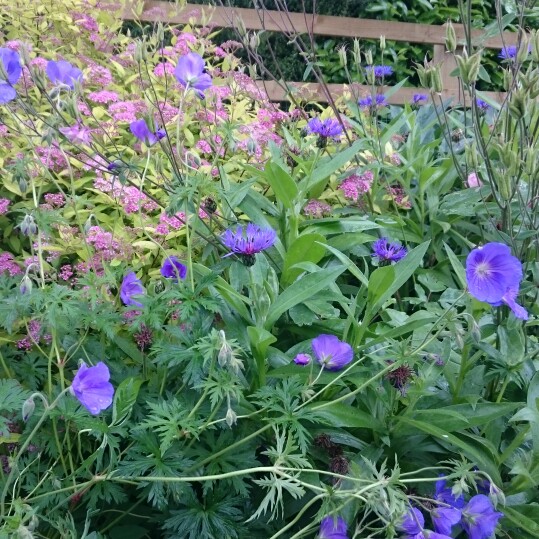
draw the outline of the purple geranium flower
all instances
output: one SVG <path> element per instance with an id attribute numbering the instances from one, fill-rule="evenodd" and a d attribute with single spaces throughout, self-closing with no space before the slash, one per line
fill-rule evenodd
<path id="1" fill-rule="evenodd" d="M 454 508 L 461 509 L 465 504 L 464 496 L 462 494 L 458 496 L 454 496 L 451 488 L 447 486 L 447 482 L 443 475 L 440 475 L 440 479 L 436 482 L 435 487 L 435 499 L 439 501 L 449 505 Z"/>
<path id="2" fill-rule="evenodd" d="M 226 230 L 222 236 L 223 243 L 231 252 L 227 256 L 234 254 L 241 255 L 246 265 L 253 265 L 255 261 L 254 255 L 268 248 L 274 244 L 276 237 L 276 232 L 270 228 L 264 229 L 251 223 L 249 223 L 246 227 L 238 226 L 235 232 L 230 229 Z"/>
<path id="3" fill-rule="evenodd" d="M 420 510 L 416 508 L 411 508 L 404 518 L 399 528 L 399 529 L 407 534 L 401 539 L 452 539 L 447 535 L 423 529 L 425 524 L 424 517 Z"/>
<path id="4" fill-rule="evenodd" d="M 95 367 L 89 367 L 83 362 L 77 372 L 70 388 L 72 393 L 89 412 L 94 415 L 107 408 L 112 404 L 114 389 L 112 385 L 109 381 L 110 377 L 110 373 L 108 368 L 103 362 L 99 362 Z"/>
<path id="5" fill-rule="evenodd" d="M 330 118 L 322 120 L 318 117 L 316 117 L 309 120 L 307 126 L 307 131 L 311 134 L 317 134 L 321 137 L 329 138 L 330 137 L 335 137 L 343 133 L 343 129 L 338 120 L 334 118 Z"/>
<path id="6" fill-rule="evenodd" d="M 293 361 L 297 364 L 303 366 L 308 365 L 312 359 L 310 355 L 308 354 L 302 353 L 298 353 L 300 354 L 297 354 Z"/>
<path id="7" fill-rule="evenodd" d="M 478 494 L 470 499 L 468 503 L 462 510 L 462 526 L 467 533 L 470 539 L 489 539 L 493 534 L 499 519 L 503 517 L 503 513 L 495 511 L 491 501 L 486 495 Z"/>
<path id="8" fill-rule="evenodd" d="M 334 335 L 322 334 L 312 340 L 312 347 L 316 360 L 326 369 L 333 371 L 339 370 L 352 361 L 354 355 L 352 347 L 348 343 L 341 341 Z"/>
<path id="9" fill-rule="evenodd" d="M 80 123 L 77 123 L 72 126 L 68 127 L 63 127 L 59 128 L 60 133 L 64 135 L 68 140 L 74 144 L 82 144 L 89 145 L 92 139 L 90 128 L 87 127 Z"/>
<path id="10" fill-rule="evenodd" d="M 461 519 L 461 511 L 453 507 L 448 507 L 438 506 L 432 510 L 431 515 L 436 532 L 447 535 L 450 535 L 452 531 L 452 527 L 458 524 Z"/>
<path id="11" fill-rule="evenodd" d="M 359 100 L 358 102 L 359 106 L 363 108 L 367 108 L 380 107 L 386 105 L 386 97 L 382 94 L 377 94 L 374 98 L 370 95 L 366 97 Z"/>
<path id="12" fill-rule="evenodd" d="M 389 66 L 385 65 L 378 65 L 374 66 L 366 66 L 365 70 L 367 73 L 374 72 L 375 78 L 382 78 L 391 76 L 393 73 L 393 68 Z"/>
<path id="13" fill-rule="evenodd" d="M 349 539 L 347 532 L 347 525 L 344 519 L 340 517 L 327 516 L 323 518 L 321 522 L 320 529 L 318 537 L 320 539 Z"/>
<path id="14" fill-rule="evenodd" d="M 384 263 L 397 262 L 406 256 L 407 252 L 406 248 L 395 242 L 390 242 L 388 238 L 383 237 L 374 242 L 372 246 L 373 252 L 372 256 L 378 258 L 379 263 Z"/>
<path id="15" fill-rule="evenodd" d="M 516 299 L 523 274 L 521 262 L 515 257 L 510 254 L 510 248 L 504 244 L 492 242 L 471 251 L 466 260 L 466 276 L 469 293 L 480 301 L 488 302 L 493 306 L 499 306 L 504 303 L 509 306 L 517 318 L 528 320 L 528 313 L 524 308 L 516 303 Z"/>
<path id="16" fill-rule="evenodd" d="M 22 68 L 19 55 L 17 52 L 7 48 L 0 48 L 0 104 L 4 104 L 15 99 L 17 94 L 13 86 L 19 79 L 22 73 Z"/>
<path id="17" fill-rule="evenodd" d="M 70 63 L 64 60 L 56 61 L 52 61 L 47 62 L 46 73 L 52 83 L 58 85 L 62 84 L 68 87 L 72 90 L 74 87 L 76 81 L 81 81 L 83 76 L 82 71 L 74 66 Z"/>
<path id="18" fill-rule="evenodd" d="M 135 135 L 140 141 L 145 143 L 148 147 L 153 145 L 166 136 L 165 130 L 161 129 L 157 129 L 154 134 L 149 128 L 145 120 L 141 119 L 130 123 L 130 129 L 133 135 Z"/>
<path id="19" fill-rule="evenodd" d="M 204 91 L 212 86 L 212 80 L 210 75 L 205 72 L 205 63 L 203 59 L 198 53 L 191 52 L 179 58 L 174 74 L 176 78 L 186 89 L 193 88 L 200 98 L 204 98 Z"/>
<path id="20" fill-rule="evenodd" d="M 140 280 L 136 276 L 135 272 L 129 272 L 124 278 L 121 285 L 120 291 L 120 295 L 122 302 L 126 305 L 130 305 L 135 306 L 142 307 L 142 304 L 134 299 L 132 298 L 135 296 L 145 295 L 145 289 Z"/>
<path id="21" fill-rule="evenodd" d="M 170 256 L 165 259 L 160 270 L 163 277 L 172 279 L 176 282 L 180 279 L 185 279 L 187 272 L 187 267 L 183 264 L 182 264 L 178 258 L 174 256 Z"/>

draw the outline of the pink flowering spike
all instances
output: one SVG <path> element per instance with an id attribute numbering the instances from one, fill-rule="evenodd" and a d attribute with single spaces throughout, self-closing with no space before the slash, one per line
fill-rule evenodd
<path id="1" fill-rule="evenodd" d="M 129 305 L 141 307 L 144 306 L 140 302 L 133 298 L 145 294 L 145 289 L 140 280 L 136 276 L 135 272 L 129 272 L 124 278 L 122 282 L 120 292 L 120 296 L 122 301 L 125 305 Z"/>
<path id="2" fill-rule="evenodd" d="M 340 341 L 336 336 L 323 334 L 312 340 L 312 347 L 316 361 L 326 369 L 333 371 L 339 370 L 352 361 L 354 355 L 352 347 L 348 343 Z"/>
<path id="3" fill-rule="evenodd" d="M 212 79 L 205 71 L 205 64 L 204 60 L 198 53 L 191 52 L 179 58 L 174 72 L 176 79 L 186 88 L 193 88 L 197 93 L 200 98 L 204 98 L 204 91 L 212 86 Z"/>
<path id="4" fill-rule="evenodd" d="M 99 362 L 95 367 L 89 367 L 84 363 L 82 363 L 73 380 L 71 387 L 71 392 L 79 401 L 91 414 L 96 415 L 111 405 L 114 394 L 114 389 L 112 385 L 109 381 L 110 377 L 110 373 L 108 368 L 103 362 Z"/>

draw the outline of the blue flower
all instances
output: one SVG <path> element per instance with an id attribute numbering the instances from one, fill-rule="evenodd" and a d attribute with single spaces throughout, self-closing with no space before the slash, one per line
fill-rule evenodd
<path id="1" fill-rule="evenodd" d="M 319 532 L 318 539 L 349 539 L 347 532 L 347 525 L 343 518 L 339 517 L 327 516 L 322 519 Z"/>
<path id="2" fill-rule="evenodd" d="M 516 298 L 518 294 L 521 280 L 523 276 L 522 265 L 518 259 L 510 254 L 510 248 L 504 244 L 492 242 L 472 250 L 466 259 L 466 279 L 470 294 L 480 301 L 484 301 L 494 306 L 505 304 L 509 306 L 517 318 L 527 320 L 529 315 L 524 308 L 516 303 Z"/>
<path id="3" fill-rule="evenodd" d="M 480 111 L 485 112 L 489 110 L 491 108 L 490 105 L 483 100 L 482 100 L 478 98 L 476 100 L 476 105 Z"/>
<path id="4" fill-rule="evenodd" d="M 425 520 L 423 515 L 419 509 L 415 508 L 411 508 L 403 519 L 399 527 L 400 530 L 407 534 L 401 539 L 452 539 L 448 535 L 430 531 L 424 529 Z"/>
<path id="5" fill-rule="evenodd" d="M 62 84 L 73 90 L 76 81 L 81 81 L 83 76 L 82 71 L 66 61 L 61 60 L 59 61 L 48 61 L 46 69 L 46 73 L 52 83 L 58 85 Z"/>
<path id="6" fill-rule="evenodd" d="M 435 487 L 435 499 L 451 506 L 460 510 L 465 504 L 464 495 L 454 496 L 451 488 L 446 485 L 446 480 L 443 475 L 439 475 L 441 479 L 436 482 Z"/>
<path id="7" fill-rule="evenodd" d="M 303 366 L 307 365 L 311 362 L 312 358 L 309 354 L 302 353 L 298 353 L 300 354 L 297 354 L 293 361 L 295 362 L 293 363 Z"/>
<path id="8" fill-rule="evenodd" d="M 312 349 L 315 357 L 318 363 L 328 370 L 333 371 L 339 370 L 352 361 L 354 356 L 353 349 L 348 343 L 341 341 L 334 335 L 322 334 L 312 340 Z"/>
<path id="9" fill-rule="evenodd" d="M 370 95 L 358 101 L 359 106 L 363 108 L 369 108 L 385 106 L 387 104 L 386 97 L 382 94 L 377 94 L 374 98 Z"/>
<path id="10" fill-rule="evenodd" d="M 178 258 L 174 256 L 170 256 L 165 259 L 161 268 L 161 273 L 163 277 L 172 279 L 176 282 L 180 279 L 185 279 L 187 272 L 187 267 L 183 264 L 182 264 Z"/>
<path id="11" fill-rule="evenodd" d="M 4 104 L 15 99 L 17 94 L 13 87 L 18 81 L 22 73 L 22 68 L 19 56 L 17 52 L 7 48 L 0 48 L 0 104 Z"/>
<path id="12" fill-rule="evenodd" d="M 195 90 L 197 94 L 200 98 L 204 98 L 204 91 L 212 86 L 212 80 L 210 75 L 205 72 L 205 63 L 203 59 L 198 53 L 190 52 L 179 59 L 174 72 L 176 79 L 187 89 L 191 88 Z"/>
<path id="13" fill-rule="evenodd" d="M 255 261 L 254 255 L 272 246 L 276 239 L 276 232 L 270 228 L 264 229 L 251 223 L 244 227 L 239 225 L 234 232 L 230 229 L 226 230 L 222 236 L 223 243 L 231 252 L 227 256 L 234 254 L 242 256 L 243 260 L 246 265 L 253 265 Z"/>
<path id="14" fill-rule="evenodd" d="M 426 103 L 428 100 L 428 95 L 420 93 L 417 93 L 413 95 L 411 102 L 412 105 L 417 105 L 422 103 Z"/>
<path id="15" fill-rule="evenodd" d="M 91 414 L 95 415 L 99 414 L 101 410 L 108 408 L 112 403 L 114 393 L 114 389 L 112 385 L 109 381 L 110 377 L 110 373 L 108 368 L 103 362 L 99 362 L 95 367 L 89 367 L 84 363 L 81 364 L 74 378 L 70 389 L 72 393 L 79 401 Z"/>
<path id="16" fill-rule="evenodd" d="M 307 125 L 307 129 L 309 133 L 313 134 L 317 134 L 321 137 L 335 137 L 341 134 L 343 130 L 341 125 L 336 118 L 332 118 L 321 120 L 318 116 L 309 120 Z"/>
<path id="17" fill-rule="evenodd" d="M 147 124 L 145 120 L 141 119 L 130 123 L 130 129 L 133 135 L 135 135 L 140 141 L 145 143 L 147 146 L 151 146 L 166 136 L 164 129 L 159 129 L 154 133 L 149 129 Z"/>
<path id="18" fill-rule="evenodd" d="M 388 238 L 383 237 L 374 242 L 372 246 L 373 252 L 372 256 L 378 258 L 379 263 L 384 263 L 397 262 L 406 256 L 407 252 L 406 248 L 395 242 L 390 242 Z"/>
<path id="19" fill-rule="evenodd" d="M 462 526 L 467 533 L 470 539 L 489 539 L 493 534 L 499 519 L 503 517 L 503 513 L 496 512 L 489 498 L 483 494 L 478 494 L 470 499 L 468 503 L 462 510 Z"/>
<path id="20" fill-rule="evenodd" d="M 515 58 L 518 51 L 517 47 L 514 45 L 509 45 L 511 46 L 503 47 L 501 51 L 498 56 L 500 59 L 507 60 Z"/>
<path id="21" fill-rule="evenodd" d="M 135 272 L 129 272 L 124 278 L 121 285 L 120 291 L 120 295 L 122 302 L 126 305 L 130 305 L 135 306 L 142 307 L 142 303 L 135 300 L 134 297 L 144 295 L 145 293 L 145 289 L 140 280 L 136 276 Z"/>
<path id="22" fill-rule="evenodd" d="M 394 72 L 392 67 L 384 65 L 379 65 L 375 66 L 368 66 L 364 69 L 367 73 L 374 72 L 375 79 L 376 78 L 382 78 L 391 76 Z"/>

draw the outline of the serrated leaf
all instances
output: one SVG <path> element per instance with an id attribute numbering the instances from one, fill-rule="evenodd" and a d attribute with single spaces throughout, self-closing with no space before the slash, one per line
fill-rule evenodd
<path id="1" fill-rule="evenodd" d="M 135 403 L 141 386 L 143 381 L 141 378 L 134 377 L 130 377 L 123 380 L 117 388 L 114 396 L 112 420 L 112 425 L 120 425 L 129 418 L 133 407 Z"/>

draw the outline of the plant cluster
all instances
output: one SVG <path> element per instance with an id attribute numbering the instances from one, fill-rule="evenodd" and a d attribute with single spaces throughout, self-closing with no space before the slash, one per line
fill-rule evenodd
<path id="1" fill-rule="evenodd" d="M 286 110 L 268 102 L 261 84 L 249 77 L 236 52 L 246 44 L 234 41 L 215 45 L 211 29 L 193 25 L 140 27 L 137 38 L 121 31 L 120 6 L 88 0 L 70 0 L 60 4 L 19 5 L 0 12 L 0 131 L 4 172 L 0 198 L 0 537 L 168 538 L 488 539 L 497 533 L 527 539 L 538 537 L 539 505 L 538 367 L 539 199 L 538 137 L 539 33 L 520 34 L 519 45 L 504 59 L 502 76 L 508 96 L 502 104 L 488 100 L 476 90 L 483 52 L 472 48 L 457 57 L 462 88 L 471 99 L 471 108 L 442 101 L 437 93 L 437 69 L 426 64 L 417 73 L 430 95 L 419 95 L 403 107 L 390 107 L 380 89 L 390 69 L 367 61 L 362 68 L 372 87 L 371 95 L 346 94 L 326 110 L 299 97 Z M 450 26 L 446 46 L 456 52 Z"/>

